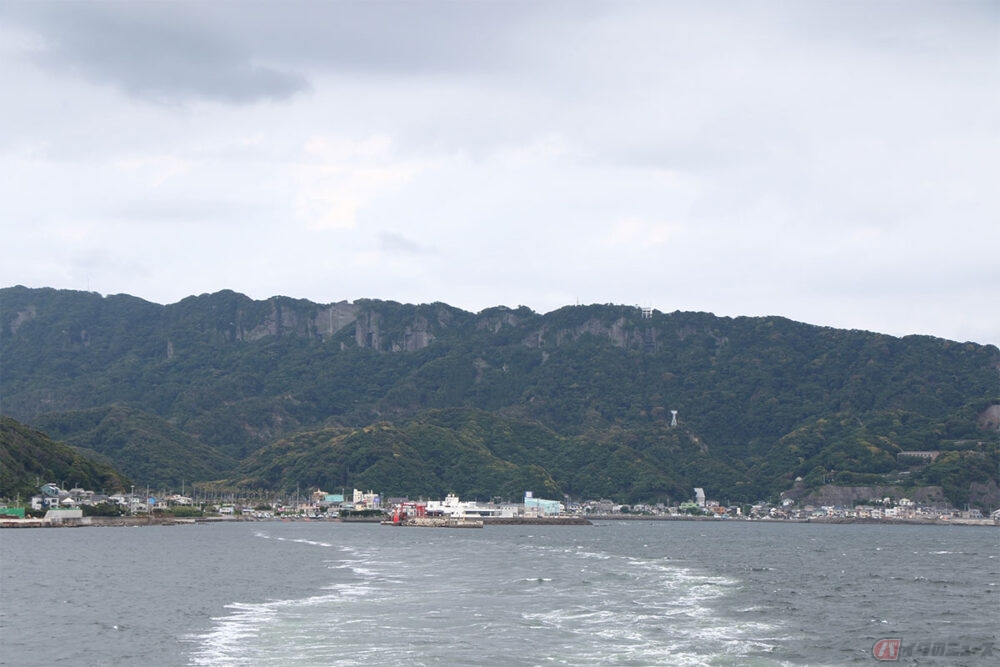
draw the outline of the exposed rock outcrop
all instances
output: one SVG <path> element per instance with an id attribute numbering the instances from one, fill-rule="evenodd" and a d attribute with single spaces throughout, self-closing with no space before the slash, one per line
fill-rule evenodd
<path id="1" fill-rule="evenodd" d="M 1000 404 L 994 404 L 989 407 L 978 416 L 978 422 L 981 428 L 987 429 L 1000 430 Z"/>

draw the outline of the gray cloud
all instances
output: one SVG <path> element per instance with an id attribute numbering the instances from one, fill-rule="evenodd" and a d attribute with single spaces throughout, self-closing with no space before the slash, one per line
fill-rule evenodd
<path id="1" fill-rule="evenodd" d="M 291 2 L 279 3 L 131 2 L 113 1 L 94 3 L 11 3 L 3 13 L 10 21 L 37 33 L 42 40 L 33 60 L 50 70 L 113 85 L 135 96 L 164 103 L 196 98 L 237 104 L 286 99 L 311 87 L 306 70 L 391 76 L 475 73 L 510 67 L 522 57 L 517 35 L 526 22 L 564 11 L 557 3 L 548 9 L 539 3 L 519 2 L 456 3 L 426 2 Z M 579 17 L 590 13 L 585 3 L 576 7 Z"/>
<path id="2" fill-rule="evenodd" d="M 98 258 L 89 269 L 105 288 L 166 302 L 225 286 L 262 298 L 278 292 L 323 301 L 362 297 L 448 302 L 470 310 L 523 303 L 541 312 L 579 301 L 635 303 L 728 314 L 777 314 L 833 326 L 1000 341 L 1000 320 L 982 304 L 999 289 L 995 250 L 1000 241 L 994 176 L 1000 72 L 995 65 L 999 6 L 994 2 L 810 3 L 570 2 L 91 2 L 0 3 L 0 77 L 19 93 L 6 100 L 0 132 L 0 199 L 5 206 L 3 230 L 11 261 L 0 265 L 2 281 L 81 288 L 60 272 L 82 255 Z M 123 270 L 121 257 L 149 267 L 148 275 Z"/>
<path id="3" fill-rule="evenodd" d="M 12 5 L 9 17 L 41 35 L 40 47 L 31 55 L 35 62 L 55 73 L 76 76 L 118 87 L 130 94 L 153 101 L 170 103 L 189 98 L 214 100 L 232 104 L 250 103 L 265 99 L 282 100 L 310 88 L 307 79 L 300 73 L 256 61 L 253 53 L 237 40 L 198 21 L 198 14 L 191 5 L 185 8 L 167 3 L 42 3 Z"/>

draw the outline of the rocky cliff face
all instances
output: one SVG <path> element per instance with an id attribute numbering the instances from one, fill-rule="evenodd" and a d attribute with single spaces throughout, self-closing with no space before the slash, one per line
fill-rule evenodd
<path id="1" fill-rule="evenodd" d="M 358 307 L 346 301 L 327 306 L 314 313 L 303 313 L 300 309 L 277 303 L 272 300 L 270 313 L 265 317 L 264 321 L 249 329 L 240 328 L 237 338 L 248 342 L 271 336 L 291 335 L 323 338 L 332 336 L 357 320 Z"/>
<path id="2" fill-rule="evenodd" d="M 459 331 L 497 335 L 514 334 L 527 347 L 540 348 L 574 344 L 586 335 L 605 339 L 622 348 L 655 352 L 672 342 L 711 332 L 703 327 L 680 323 L 675 330 L 653 325 L 651 320 L 637 319 L 629 308 L 619 308 L 583 319 L 574 319 L 588 311 L 588 307 L 566 308 L 556 323 L 524 306 L 514 309 L 498 305 L 474 315 L 443 304 L 405 305 L 389 301 L 367 300 L 321 304 L 280 296 L 258 301 L 229 290 L 189 297 L 175 304 L 161 306 L 123 295 L 108 296 L 53 290 L 6 289 L 5 333 L 17 338 L 29 324 L 42 317 L 46 326 L 57 326 L 69 346 L 87 345 L 102 338 L 119 335 L 122 330 L 159 330 L 167 340 L 163 348 L 168 358 L 183 351 L 177 339 L 193 334 L 231 342 L 253 342 L 272 337 L 296 337 L 322 341 L 339 336 L 341 345 L 351 345 L 383 352 L 415 352 Z M 76 311 L 68 315 L 52 309 L 52 304 L 72 304 Z M 46 304 L 44 313 L 35 302 Z M 727 341 L 717 340 L 717 348 Z"/>
<path id="3" fill-rule="evenodd" d="M 355 343 L 360 347 L 372 349 L 378 351 L 401 352 L 413 352 L 424 348 L 431 344 L 436 338 L 430 329 L 427 319 L 419 315 L 413 318 L 411 322 L 404 325 L 401 332 L 387 331 L 384 326 L 384 318 L 380 313 L 369 311 L 360 314 L 355 321 Z"/>
<path id="4" fill-rule="evenodd" d="M 521 323 L 523 318 L 522 313 L 503 307 L 496 307 L 480 313 L 476 322 L 476 329 L 487 331 L 493 334 L 500 332 L 504 328 L 516 327 Z M 524 309 L 529 317 L 534 314 Z"/>
<path id="5" fill-rule="evenodd" d="M 34 319 L 37 315 L 37 309 L 34 305 L 30 305 L 23 310 L 16 312 L 9 325 L 11 335 L 16 335 L 21 325 Z"/>
<path id="6" fill-rule="evenodd" d="M 296 312 L 289 308 L 285 308 L 278 304 L 271 302 L 271 311 L 264 319 L 264 321 L 249 329 L 243 328 L 244 313 L 238 312 L 236 327 L 234 327 L 236 340 L 253 341 L 272 336 L 278 336 L 291 334 L 296 335 L 308 334 L 308 330 L 299 319 Z"/>
<path id="7" fill-rule="evenodd" d="M 979 415 L 978 419 L 979 423 L 982 428 L 1000 431 L 1000 404 L 994 404 L 989 407 Z"/>
<path id="8" fill-rule="evenodd" d="M 317 308 L 311 304 L 307 306 L 301 303 L 281 298 L 273 298 L 263 302 L 253 302 L 233 309 L 230 322 L 222 327 L 227 339 L 250 342 L 273 336 L 294 336 L 314 338 L 324 338 L 334 335 L 355 321 L 359 310 L 357 306 L 345 301 Z"/>

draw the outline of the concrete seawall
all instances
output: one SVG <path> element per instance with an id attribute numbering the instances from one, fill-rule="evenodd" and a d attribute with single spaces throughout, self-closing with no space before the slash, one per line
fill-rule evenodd
<path id="1" fill-rule="evenodd" d="M 0 519 L 0 528 L 58 528 L 81 527 L 129 527 L 159 525 L 163 526 L 188 525 L 207 523 L 226 523 L 246 521 L 257 521 L 257 519 L 212 517 L 199 517 L 195 518 L 164 516 L 137 516 L 107 517 L 93 516 L 55 521 L 39 518 L 17 519 Z"/>
<path id="2" fill-rule="evenodd" d="M 485 525 L 571 525 L 575 526 L 588 525 L 592 525 L 591 521 L 582 517 L 487 517 L 483 519 Z"/>

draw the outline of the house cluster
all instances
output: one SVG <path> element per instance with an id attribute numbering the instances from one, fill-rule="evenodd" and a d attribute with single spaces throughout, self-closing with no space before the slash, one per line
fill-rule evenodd
<path id="1" fill-rule="evenodd" d="M 696 487 L 693 499 L 675 506 L 640 504 L 630 505 L 616 504 L 608 500 L 591 501 L 570 505 L 567 511 L 591 516 L 612 515 L 633 515 L 668 518 L 696 515 L 727 519 L 804 520 L 885 521 L 968 521 L 973 522 L 992 521 L 1000 523 L 1000 510 L 995 510 L 987 517 L 978 509 L 974 508 L 963 510 L 953 508 L 925 506 L 905 497 L 894 502 L 891 498 L 876 499 L 865 504 L 850 506 L 811 506 L 796 507 L 793 500 L 786 498 L 778 505 L 762 502 L 751 504 L 725 506 L 706 497 L 703 489 Z"/>
<path id="2" fill-rule="evenodd" d="M 359 512 L 372 510 L 377 511 L 382 509 L 382 500 L 381 495 L 371 490 L 366 492 L 358 489 L 353 489 L 351 494 L 331 494 L 321 490 L 313 491 L 308 500 L 304 499 L 289 506 L 275 507 L 276 511 L 284 514 L 293 513 L 312 515 L 322 512 L 329 515 L 338 513 L 342 511 L 352 511 Z"/>
<path id="3" fill-rule="evenodd" d="M 853 520 L 874 520 L 897 521 L 928 520 L 982 520 L 988 518 L 977 508 L 962 510 L 951 508 L 927 507 L 904 497 L 896 503 L 892 503 L 888 497 L 878 503 L 857 505 L 852 507 L 832 506 L 822 506 L 818 507 L 807 505 L 801 508 L 780 510 L 785 516 L 779 518 L 808 519 L 818 519 L 823 518 Z M 1000 519 L 1000 515 L 995 511 L 991 518 Z"/>
<path id="4" fill-rule="evenodd" d="M 906 498 L 896 500 L 883 498 L 852 506 L 799 506 L 788 497 L 779 504 L 759 503 L 726 506 L 707 498 L 703 489 L 696 488 L 692 499 L 677 505 L 653 504 L 621 504 L 605 499 L 574 502 L 536 498 L 531 491 L 526 491 L 522 502 L 493 502 L 463 501 L 453 493 L 440 500 L 412 501 L 407 498 L 382 498 L 381 494 L 355 489 L 350 493 L 333 494 L 318 490 L 288 502 L 250 504 L 238 502 L 204 504 L 182 494 L 165 494 L 159 498 L 137 491 L 107 495 L 79 488 L 64 490 L 52 482 L 40 486 L 40 493 L 32 497 L 30 505 L 33 511 L 57 510 L 56 515 L 69 517 L 68 511 L 80 512 L 87 505 L 111 504 L 130 514 L 144 514 L 149 512 L 197 505 L 207 511 L 224 516 L 241 515 L 246 518 L 269 519 L 277 516 L 336 517 L 343 513 L 371 511 L 380 512 L 387 508 L 419 506 L 426 515 L 475 518 L 493 517 L 506 518 L 581 515 L 593 518 L 605 516 L 662 518 L 700 516 L 728 519 L 878 521 L 909 521 L 1000 522 L 1000 509 L 986 516 L 978 509 L 958 509 L 927 506 Z"/>
<path id="5" fill-rule="evenodd" d="M 977 509 L 962 510 L 927 507 L 906 498 L 895 501 L 887 498 L 851 507 L 829 506 L 811 506 L 797 507 L 788 499 L 777 505 L 764 502 L 726 506 L 707 497 L 703 488 L 695 488 L 692 499 L 677 505 L 653 504 L 621 504 L 605 499 L 577 502 L 549 500 L 535 497 L 531 491 L 526 491 L 522 502 L 494 502 L 462 501 L 456 494 L 449 494 L 442 500 L 410 500 L 406 498 L 387 498 L 383 501 L 379 494 L 354 490 L 353 496 L 316 491 L 309 502 L 296 507 L 278 508 L 279 512 L 318 516 L 320 511 L 334 517 L 337 512 L 400 507 L 420 510 L 430 516 L 444 516 L 474 518 L 495 517 L 504 518 L 557 516 L 561 515 L 657 517 L 661 518 L 699 516 L 723 519 L 804 520 L 874 520 L 894 521 L 915 520 L 1000 520 L 1000 510 L 988 518 Z"/>
<path id="6" fill-rule="evenodd" d="M 714 516 L 718 518 L 747 518 L 745 511 L 748 507 L 739 505 L 723 506 L 717 501 L 707 498 L 703 488 L 694 488 L 694 498 L 675 505 L 668 505 L 663 503 L 651 504 L 619 504 L 606 499 L 586 501 L 579 503 L 571 503 L 568 507 L 568 511 L 573 514 L 581 514 L 597 517 L 604 515 L 625 515 L 657 517 L 663 518 L 693 516 Z"/>
<path id="7" fill-rule="evenodd" d="M 353 488 L 353 494 L 332 494 L 322 490 L 316 490 L 303 497 L 297 493 L 293 498 L 286 501 L 265 502 L 254 505 L 235 502 L 212 506 L 212 510 L 223 516 L 240 515 L 260 519 L 279 517 L 298 516 L 313 518 L 336 517 L 341 512 L 350 512 L 372 510 L 379 511 L 382 507 L 381 496 L 373 491 L 364 492 Z"/>
<path id="8" fill-rule="evenodd" d="M 462 501 L 456 494 L 449 494 L 442 500 L 411 500 L 405 497 L 399 497 L 382 499 L 381 495 L 371 491 L 365 492 L 355 489 L 352 494 L 331 494 L 318 490 L 310 494 L 309 498 L 286 505 L 277 505 L 272 507 L 273 514 L 313 517 L 330 517 L 349 512 L 377 511 L 398 507 L 421 508 L 421 512 L 429 516 L 446 516 L 460 518 L 498 517 L 502 518 L 558 516 L 566 513 L 566 505 L 559 501 L 535 497 L 531 491 L 526 491 L 522 503 L 500 502 Z M 261 510 L 252 510 L 248 507 L 240 509 L 242 514 L 266 518 Z"/>
<path id="9" fill-rule="evenodd" d="M 152 510 L 178 506 L 193 506 L 193 499 L 179 494 L 174 494 L 159 498 L 137 492 L 133 489 L 129 494 L 122 493 L 107 495 L 80 488 L 65 490 L 52 482 L 40 486 L 40 493 L 32 497 L 30 503 L 31 509 L 35 511 L 54 509 L 68 510 L 101 504 L 115 505 L 131 513 L 144 513 Z"/>
<path id="10" fill-rule="evenodd" d="M 988 518 L 978 509 L 965 510 L 933 508 L 918 506 L 911 508 L 883 508 L 865 505 L 851 507 L 829 506 L 794 508 L 778 506 L 767 503 L 748 505 L 724 506 L 717 504 L 708 504 L 701 506 L 694 502 L 686 502 L 676 506 L 635 504 L 631 505 L 615 504 L 609 501 L 594 501 L 570 506 L 570 513 L 582 513 L 588 516 L 597 517 L 610 515 L 660 517 L 664 518 L 692 516 L 705 516 L 724 519 L 809 520 L 819 519 L 901 521 L 966 520 L 973 521 L 992 520 L 1000 523 L 1000 510 L 994 511 Z"/>

